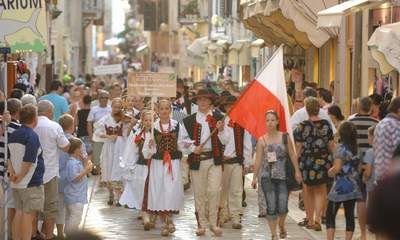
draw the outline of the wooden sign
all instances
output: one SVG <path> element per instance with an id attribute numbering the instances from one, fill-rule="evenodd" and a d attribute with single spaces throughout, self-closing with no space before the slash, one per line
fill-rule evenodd
<path id="1" fill-rule="evenodd" d="M 154 97 L 176 97 L 176 74 L 172 73 L 146 73 L 128 72 L 128 96 Z"/>

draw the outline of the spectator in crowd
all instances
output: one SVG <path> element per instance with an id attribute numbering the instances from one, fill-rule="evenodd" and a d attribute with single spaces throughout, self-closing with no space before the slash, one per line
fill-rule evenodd
<path id="1" fill-rule="evenodd" d="M 89 161 L 84 161 L 82 154 L 82 148 L 83 144 L 81 140 L 77 138 L 70 138 L 71 145 L 68 152 L 70 156 L 69 160 L 67 161 L 66 168 L 64 192 L 64 198 L 66 209 L 65 230 L 67 235 L 77 230 L 81 221 L 82 216 L 83 212 L 84 204 L 88 204 L 87 203 L 88 179 L 87 178 L 88 173 L 92 170 L 92 163 Z"/>
<path id="2" fill-rule="evenodd" d="M 400 208 L 398 207 L 400 200 L 400 194 L 399 190 L 400 186 L 400 175 L 399 168 L 380 181 L 371 194 L 371 198 L 368 202 L 368 207 L 367 222 L 370 231 L 376 234 L 379 238 L 379 240 L 395 240 L 400 239 L 400 231 L 398 219 L 400 215 Z M 393 154 L 392 161 L 398 167 L 400 163 L 400 145 L 398 145 Z"/>
<path id="3" fill-rule="evenodd" d="M 379 95 L 375 93 L 369 96 L 372 102 L 371 111 L 370 115 L 374 118 L 379 120 L 380 107 L 383 100 L 382 96 Z"/>
<path id="4" fill-rule="evenodd" d="M 75 127 L 77 130 L 77 137 L 81 139 L 85 146 L 87 154 L 91 154 L 91 140 L 89 137 L 89 135 L 87 127 L 87 121 L 90 111 L 91 96 L 89 95 L 85 95 L 82 100 L 83 105 L 82 106 L 78 111 L 74 121 L 75 123 Z"/>
<path id="5" fill-rule="evenodd" d="M 140 119 L 140 113 L 144 108 L 145 106 L 143 97 L 137 96 L 133 96 L 131 100 L 132 101 L 133 109 L 133 114 L 136 119 Z"/>
<path id="6" fill-rule="evenodd" d="M 367 202 L 370 198 L 370 195 L 373 190 L 375 186 L 375 172 L 374 167 L 375 163 L 375 157 L 372 146 L 373 141 L 374 137 L 375 126 L 371 126 L 373 127 L 368 128 L 368 143 L 369 143 L 371 147 L 367 149 L 364 155 L 363 160 L 363 169 L 362 182 L 366 184 L 367 196 Z"/>
<path id="7" fill-rule="evenodd" d="M 359 101 L 359 112 L 354 115 L 349 121 L 353 123 L 357 129 L 356 142 L 357 140 L 358 157 L 363 160 L 366 150 L 371 147 L 368 141 L 368 128 L 376 125 L 380 121 L 370 116 L 372 108 L 372 100 L 368 97 L 362 97 Z M 362 180 L 363 170 L 360 174 L 360 178 L 359 182 L 360 184 L 360 189 L 362 193 L 362 198 L 357 200 L 357 209 L 358 219 L 360 227 L 361 233 L 361 240 L 365 240 L 367 238 L 366 219 L 366 203 L 367 195 L 366 186 Z"/>
<path id="8" fill-rule="evenodd" d="M 278 239 L 276 229 L 278 224 L 280 231 L 279 238 L 286 238 L 287 236 L 285 225 L 285 220 L 288 210 L 288 198 L 289 194 L 286 181 L 287 180 L 286 171 L 286 161 L 291 161 L 294 167 L 296 179 L 299 184 L 301 181 L 301 175 L 298 164 L 297 157 L 295 153 L 293 144 L 287 134 L 278 131 L 279 123 L 279 117 L 275 111 L 267 111 L 266 116 L 266 126 L 268 130 L 268 133 L 260 138 L 257 144 L 256 157 L 252 186 L 255 188 L 257 184 L 257 175 L 261 169 L 261 184 L 265 197 L 267 205 L 267 218 L 269 227 L 272 235 L 271 239 Z"/>
<path id="9" fill-rule="evenodd" d="M 355 116 L 355 115 L 359 113 L 359 110 L 360 98 L 355 98 L 357 99 L 353 99 L 351 109 L 351 114 L 348 118 L 348 120 L 349 120 Z"/>
<path id="10" fill-rule="evenodd" d="M 338 105 L 331 105 L 328 109 L 328 114 L 330 117 L 336 129 L 338 129 L 340 125 L 344 119 L 344 117 L 340 108 Z"/>
<path id="11" fill-rule="evenodd" d="M 309 115 L 308 115 L 305 107 L 303 107 L 294 112 L 290 119 L 290 124 L 292 128 L 293 129 L 294 129 L 302 122 L 309 119 Z M 332 130 L 334 134 L 336 133 L 336 129 L 332 121 L 327 112 L 320 109 L 318 113 L 318 117 L 321 119 L 327 120 L 330 124 Z M 303 94 L 304 98 L 311 97 L 317 97 L 317 93 L 314 89 L 310 87 L 306 87 L 303 91 Z"/>
<path id="12" fill-rule="evenodd" d="M 64 113 L 65 113 L 69 111 L 68 103 L 66 99 L 62 96 L 61 95 L 63 92 L 63 87 L 61 82 L 59 81 L 52 81 L 51 84 L 50 89 L 50 93 L 41 97 L 40 100 L 47 100 L 51 102 L 53 106 L 54 110 L 53 111 L 53 116 L 52 120 L 58 122 L 59 117 Z"/>
<path id="13" fill-rule="evenodd" d="M 339 130 L 340 142 L 335 151 L 333 166 L 329 169 L 328 174 L 331 177 L 335 177 L 333 185 L 328 195 L 328 206 L 326 215 L 327 219 L 326 223 L 327 231 L 327 239 L 332 240 L 334 239 L 336 223 L 335 218 L 340 207 L 343 203 L 346 221 L 346 230 L 345 239 L 352 239 L 355 227 L 355 220 L 354 213 L 356 200 L 362 197 L 358 182 L 359 182 L 359 174 L 358 170 L 360 162 L 358 155 L 357 144 L 357 131 L 355 125 L 348 121 L 341 123 Z"/>
<path id="14" fill-rule="evenodd" d="M 17 128 L 18 130 L 21 126 L 19 122 L 20 116 L 20 111 L 22 107 L 21 100 L 14 98 L 10 98 L 7 102 L 7 109 L 10 116 L 9 120 L 5 119 L 8 123 L 7 130 L 8 136 L 9 140 L 11 135 Z M 9 230 L 11 230 L 11 224 L 15 215 L 15 206 L 14 201 L 12 195 L 12 189 L 7 187 L 7 197 L 8 198 L 4 199 L 6 208 L 8 212 L 8 222 L 10 227 Z M 6 170 L 4 167 L 5 160 L 4 155 L 4 148 L 5 140 L 4 135 L 5 131 L 1 131 L 3 132 L 0 137 L 0 178 L 1 182 L 4 178 L 4 175 Z M 0 102 L 0 113 L 4 112 L 4 102 Z M 0 121 L 0 125 L 3 126 L 2 120 Z"/>
<path id="15" fill-rule="evenodd" d="M 91 107 L 87 119 L 87 128 L 89 139 L 93 141 L 92 148 L 92 160 L 94 165 L 93 172 L 94 175 L 100 174 L 100 155 L 102 150 L 103 144 L 103 139 L 98 136 L 93 134 L 97 125 L 96 124 L 99 120 L 111 113 L 111 106 L 108 105 L 109 99 L 109 95 L 107 91 L 101 90 L 98 95 L 99 105 L 97 106 Z"/>
<path id="16" fill-rule="evenodd" d="M 319 88 L 317 92 L 318 92 L 318 97 L 317 97 L 320 104 L 320 106 L 323 110 L 327 111 L 328 109 L 332 104 L 332 96 L 330 91 L 324 88 Z"/>
<path id="17" fill-rule="evenodd" d="M 329 155 L 334 151 L 333 131 L 330 123 L 326 120 L 318 118 L 318 114 L 321 112 L 318 100 L 314 97 L 309 97 L 305 99 L 305 106 L 309 119 L 302 122 L 295 129 L 293 134 L 295 139 L 297 152 L 299 155 L 300 170 L 302 171 L 303 185 L 304 201 L 307 219 L 305 221 L 308 228 L 317 231 L 321 231 L 321 219 L 326 204 L 327 186 L 329 179 L 327 172 L 331 165 L 329 158 Z"/>
<path id="18" fill-rule="evenodd" d="M 60 150 L 64 151 L 68 151 L 69 145 L 70 145 L 68 140 L 65 136 L 61 127 L 57 122 L 52 121 L 54 108 L 53 104 L 47 100 L 41 100 L 38 104 L 38 115 L 39 113 L 38 123 L 35 130 L 39 137 L 40 142 L 43 148 L 43 157 L 46 171 L 43 178 L 45 203 L 43 212 L 44 216 L 43 228 L 42 229 L 47 239 L 51 239 L 54 237 L 53 232 L 55 222 L 58 212 L 58 188 L 59 166 Z"/>
<path id="19" fill-rule="evenodd" d="M 400 97 L 396 97 L 390 104 L 388 108 L 388 113 L 385 118 L 378 123 L 375 129 L 373 146 L 375 155 L 375 169 L 376 179 L 378 182 L 384 178 L 388 174 L 392 161 L 392 156 L 395 149 L 400 143 Z"/>
<path id="20" fill-rule="evenodd" d="M 15 204 L 16 212 L 12 226 L 12 235 L 13 239 L 30 240 L 33 231 L 32 226 L 33 219 L 37 212 L 42 210 L 44 202 L 43 188 L 44 162 L 43 162 L 41 145 L 38 136 L 32 129 L 38 124 L 37 110 L 35 106 L 30 104 L 22 107 L 20 114 L 20 121 L 23 126 L 12 133 L 10 137 L 9 144 L 10 154 L 9 169 L 12 191 Z"/>
<path id="21" fill-rule="evenodd" d="M 30 94 L 25 94 L 21 99 L 22 104 L 23 106 L 27 104 L 30 104 L 37 105 L 37 101 L 35 96 Z"/>
<path id="22" fill-rule="evenodd" d="M 110 99 L 113 100 L 115 98 L 120 98 L 122 94 L 122 88 L 119 83 L 116 82 L 112 84 L 110 88 Z"/>
<path id="23" fill-rule="evenodd" d="M 20 89 L 16 88 L 12 89 L 10 96 L 10 98 L 12 98 L 21 99 L 24 94 L 24 91 Z"/>

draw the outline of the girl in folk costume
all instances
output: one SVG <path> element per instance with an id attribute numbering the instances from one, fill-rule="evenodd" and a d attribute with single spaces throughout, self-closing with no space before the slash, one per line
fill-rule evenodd
<path id="1" fill-rule="evenodd" d="M 180 160 L 182 156 L 181 150 L 191 145 L 190 141 L 185 144 L 181 132 L 182 128 L 178 122 L 170 118 L 171 110 L 172 110 L 170 101 L 166 100 L 160 100 L 158 107 L 159 119 L 154 122 L 154 139 L 144 146 L 143 153 L 145 158 L 152 158 L 149 170 L 148 200 L 146 206 L 148 210 L 159 215 L 164 224 L 161 230 L 161 236 L 167 236 L 175 231 L 175 227 L 171 218 L 171 214 L 178 211 L 183 208 L 183 187 L 180 168 Z"/>
<path id="2" fill-rule="evenodd" d="M 147 196 L 146 192 L 148 183 L 148 167 L 150 164 L 150 159 L 145 159 L 142 151 L 145 144 L 149 144 L 150 138 L 152 140 L 151 133 L 152 111 L 144 111 L 141 115 L 141 122 L 135 131 L 132 131 L 128 138 L 125 150 L 121 162 L 121 166 L 124 170 L 124 174 L 123 178 L 126 180 L 124 190 L 119 201 L 121 205 L 126 205 L 130 208 L 141 209 L 141 214 L 144 226 L 144 230 L 149 230 L 152 226 L 148 213 L 146 211 L 147 209 L 142 207 L 147 203 Z"/>
<path id="3" fill-rule="evenodd" d="M 99 121 L 99 126 L 97 129 L 97 135 L 104 139 L 104 143 L 100 157 L 102 173 L 101 177 L 101 181 L 106 182 L 110 193 L 108 205 L 113 205 L 115 196 L 117 199 L 117 206 L 121 206 L 118 201 L 122 191 L 122 178 L 121 178 L 123 170 L 120 166 L 120 157 L 122 156 L 125 146 L 128 124 L 124 120 L 124 116 L 122 112 L 122 100 L 119 98 L 115 98 L 112 102 L 111 106 L 112 108 L 111 114 L 107 115 Z"/>

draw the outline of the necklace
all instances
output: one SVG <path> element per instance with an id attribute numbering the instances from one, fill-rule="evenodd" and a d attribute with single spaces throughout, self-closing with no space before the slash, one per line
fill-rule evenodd
<path id="1" fill-rule="evenodd" d="M 160 131 L 163 133 L 166 132 L 170 132 L 171 130 L 171 120 L 169 120 L 168 125 L 168 131 L 164 131 L 161 121 L 161 119 L 159 123 L 160 127 Z"/>

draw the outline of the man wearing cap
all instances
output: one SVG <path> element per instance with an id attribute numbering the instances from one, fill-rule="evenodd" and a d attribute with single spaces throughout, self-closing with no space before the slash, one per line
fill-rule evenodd
<path id="1" fill-rule="evenodd" d="M 194 192 L 196 217 L 198 225 L 196 233 L 199 236 L 205 235 L 205 227 L 209 224 L 211 231 L 217 236 L 222 236 L 222 230 L 218 226 L 218 215 L 219 195 L 221 188 L 223 147 L 218 137 L 218 129 L 222 124 L 223 115 L 217 111 L 213 110 L 213 103 L 215 100 L 215 93 L 210 89 L 200 89 L 195 99 L 198 106 L 198 112 L 191 115 L 183 120 L 184 126 L 183 134 L 190 138 L 193 142 L 189 149 L 191 153 L 188 158 L 191 179 Z M 206 215 L 208 211 L 208 223 Z"/>
<path id="2" fill-rule="evenodd" d="M 220 225 L 226 222 L 230 219 L 232 220 L 232 228 L 236 229 L 240 229 L 242 228 L 240 216 L 242 208 L 243 178 L 243 165 L 246 170 L 251 165 L 252 150 L 251 135 L 236 123 L 233 122 L 227 115 L 224 120 L 224 124 L 220 126 L 218 136 L 221 142 L 225 147 L 222 161 L 224 168 L 222 178 L 222 187 L 220 203 Z M 228 113 L 236 99 L 237 98 L 231 95 L 226 97 L 224 101 L 221 104 L 221 109 Z"/>

